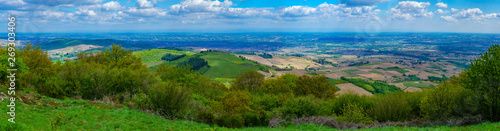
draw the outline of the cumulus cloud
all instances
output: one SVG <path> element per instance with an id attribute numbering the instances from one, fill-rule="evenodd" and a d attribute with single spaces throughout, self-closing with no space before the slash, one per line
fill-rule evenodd
<path id="1" fill-rule="evenodd" d="M 442 2 L 438 3 L 434 6 L 436 6 L 440 8 L 448 8 L 448 5 Z"/>
<path id="2" fill-rule="evenodd" d="M 436 12 L 435 10 L 435 14 L 444 14 L 449 13 L 449 11 L 440 9 L 439 8 Z"/>
<path id="3" fill-rule="evenodd" d="M 316 13 L 316 8 L 305 6 L 289 6 L 291 7 L 287 7 L 279 11 L 280 14 L 285 17 L 297 17 L 308 16 L 313 14 Z"/>
<path id="4" fill-rule="evenodd" d="M 155 6 L 155 5 L 152 1 L 144 0 L 136 0 L 136 6 L 140 8 L 151 8 Z"/>
<path id="5" fill-rule="evenodd" d="M 458 10 L 459 9 L 451 8 L 451 12 L 457 12 Z"/>
<path id="6" fill-rule="evenodd" d="M 142 17 L 150 17 L 161 16 L 165 16 L 166 14 L 166 12 L 164 12 L 164 9 L 158 8 L 147 8 L 143 9 L 134 7 L 131 7 L 126 10 L 124 10 L 124 12 L 129 14 L 133 16 Z"/>
<path id="7" fill-rule="evenodd" d="M 431 18 L 434 14 L 426 9 L 426 7 L 430 6 L 430 3 L 428 2 L 405 1 L 404 1 L 400 1 L 396 7 L 390 9 L 387 13 L 391 14 L 393 19 L 410 20 L 412 20 L 418 17 L 429 18 Z"/>
<path id="8" fill-rule="evenodd" d="M 347 5 L 348 6 L 366 6 L 378 4 L 384 2 L 389 1 L 391 0 L 339 0 L 338 3 Z"/>
<path id="9" fill-rule="evenodd" d="M 483 21 L 487 19 L 500 18 L 500 13 L 483 14 L 483 12 L 478 8 L 471 8 L 473 9 L 462 10 L 459 12 L 450 16 L 441 16 L 441 19 L 451 22 L 457 22 L 460 20 L 468 20 L 479 21 Z"/>
<path id="10" fill-rule="evenodd" d="M 106 11 L 117 11 L 121 9 L 122 7 L 118 1 L 111 1 L 102 5 L 102 9 Z"/>
<path id="11" fill-rule="evenodd" d="M 73 5 L 85 5 L 98 4 L 103 2 L 105 0 L 25 0 L 23 1 L 30 4 L 41 5 L 51 6 L 55 6 L 66 5 L 64 6 Z"/>
<path id="12" fill-rule="evenodd" d="M 183 1 L 179 4 L 177 4 L 170 6 L 170 13 L 175 14 L 187 14 L 191 13 L 208 12 L 218 12 L 222 10 L 224 8 L 228 8 L 233 5 L 231 1 L 224 0 L 226 1 L 222 2 L 221 2 L 217 0 L 213 1 L 209 0 L 185 0 L 187 1 Z"/>

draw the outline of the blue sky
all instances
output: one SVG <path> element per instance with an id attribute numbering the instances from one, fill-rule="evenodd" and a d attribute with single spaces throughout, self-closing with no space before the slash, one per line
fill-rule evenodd
<path id="1" fill-rule="evenodd" d="M 485 33 L 500 33 L 500 0 L 421 0 L 411 1 L 383 0 L 240 0 L 77 0 L 0 0 L 0 18 L 5 18 L 9 15 L 17 16 L 17 32 L 153 32 L 246 32 L 255 31 L 278 32 L 462 32 Z"/>

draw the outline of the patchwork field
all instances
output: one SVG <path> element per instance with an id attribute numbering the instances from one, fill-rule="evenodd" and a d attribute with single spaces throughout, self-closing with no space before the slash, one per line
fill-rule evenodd
<path id="1" fill-rule="evenodd" d="M 335 93 L 338 94 L 350 93 L 362 95 L 372 96 L 374 95 L 369 92 L 357 86 L 352 84 L 353 83 L 347 83 L 343 84 L 339 84 L 335 85 L 341 90 Z"/>

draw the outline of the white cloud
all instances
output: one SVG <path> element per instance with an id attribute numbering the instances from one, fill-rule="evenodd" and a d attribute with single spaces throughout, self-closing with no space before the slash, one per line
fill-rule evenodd
<path id="1" fill-rule="evenodd" d="M 436 6 L 440 8 L 448 8 L 448 5 L 442 2 L 438 3 L 434 6 Z"/>
<path id="2" fill-rule="evenodd" d="M 222 2 L 221 2 L 217 0 L 213 1 L 209 0 L 185 0 L 187 1 L 183 1 L 179 4 L 177 4 L 170 6 L 170 13 L 175 14 L 187 14 L 191 13 L 208 12 L 218 12 L 222 10 L 224 8 L 228 8 L 233 5 L 231 1 L 224 0 L 226 1 Z"/>
<path id="3" fill-rule="evenodd" d="M 136 0 L 136 6 L 140 8 L 151 8 L 155 6 L 156 5 L 152 2 L 147 0 Z"/>
<path id="4" fill-rule="evenodd" d="M 392 18 L 395 19 L 412 20 L 416 18 L 417 17 L 429 18 L 433 17 L 434 13 L 431 12 L 426 9 L 426 7 L 430 6 L 430 3 L 428 2 L 405 1 L 404 1 L 400 1 L 396 7 L 390 9 L 387 13 L 392 14 Z"/>
<path id="5" fill-rule="evenodd" d="M 305 6 L 289 6 L 291 7 L 287 7 L 279 11 L 279 14 L 285 17 L 297 17 L 308 16 L 314 14 L 316 12 L 316 8 Z"/>
<path id="6" fill-rule="evenodd" d="M 449 13 L 449 11 L 440 9 L 439 8 L 436 12 L 435 10 L 435 14 L 444 14 Z"/>
<path id="7" fill-rule="evenodd" d="M 458 10 L 459 9 L 451 8 L 451 12 L 457 12 Z"/>
<path id="8" fill-rule="evenodd" d="M 488 19 L 499 18 L 500 18 L 500 13 L 483 14 L 483 12 L 478 8 L 471 8 L 473 9 L 462 10 L 459 12 L 450 16 L 441 16 L 442 19 L 446 21 L 453 22 L 457 22 L 460 20 L 467 20 L 480 21 L 484 21 Z"/>
<path id="9" fill-rule="evenodd" d="M 30 4 L 39 5 L 53 6 L 68 5 L 89 5 L 102 3 L 105 0 L 25 0 L 23 1 Z"/>
<path id="10" fill-rule="evenodd" d="M 340 4 L 344 4 L 348 6 L 366 6 L 378 4 L 384 2 L 389 1 L 391 0 L 338 0 L 339 5 Z"/>
<path id="11" fill-rule="evenodd" d="M 74 12 L 74 13 L 78 15 L 89 16 L 95 16 L 97 15 L 94 10 L 85 9 L 79 8 Z"/>
<path id="12" fill-rule="evenodd" d="M 165 16 L 166 14 L 167 13 L 162 11 L 165 9 L 157 8 L 152 8 L 140 9 L 135 7 L 131 7 L 128 9 L 123 11 L 126 13 L 134 16 L 143 17 L 148 17 Z"/>
<path id="13" fill-rule="evenodd" d="M 102 9 L 108 11 L 117 11 L 121 9 L 122 7 L 118 1 L 111 1 L 102 5 Z"/>

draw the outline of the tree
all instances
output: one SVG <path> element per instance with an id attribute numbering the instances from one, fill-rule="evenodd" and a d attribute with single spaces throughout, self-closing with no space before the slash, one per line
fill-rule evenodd
<path id="1" fill-rule="evenodd" d="M 235 81 L 233 83 L 231 89 L 238 90 L 256 91 L 259 90 L 259 89 L 264 82 L 264 75 L 261 74 L 253 70 L 249 71 L 239 75 Z"/>
<path id="2" fill-rule="evenodd" d="M 311 94 L 317 97 L 318 98 L 325 98 L 323 99 L 330 98 L 334 98 L 335 96 L 335 92 L 338 90 L 334 87 L 333 87 L 327 79 L 325 75 L 315 75 L 311 76 L 305 75 L 303 75 L 298 78 L 297 85 L 293 92 L 294 92 L 294 94 L 299 96 L 303 96 Z"/>
<path id="3" fill-rule="evenodd" d="M 480 100 L 480 114 L 487 119 L 491 121 L 500 121 L 500 59 L 500 45 L 496 44 L 490 47 L 487 52 L 483 53 L 477 58 L 472 61 L 470 66 L 467 71 L 467 76 L 464 81 L 464 87 L 475 91 L 476 95 L 478 95 Z"/>

